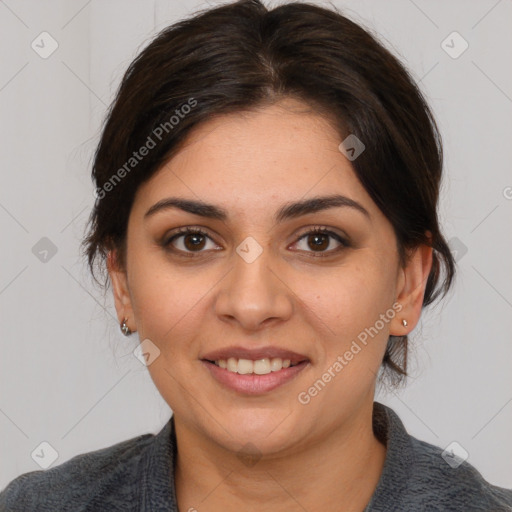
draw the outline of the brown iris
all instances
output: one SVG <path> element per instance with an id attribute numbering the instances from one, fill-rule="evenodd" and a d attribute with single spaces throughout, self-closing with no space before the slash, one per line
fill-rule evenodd
<path id="1" fill-rule="evenodd" d="M 184 244 L 187 249 L 192 251 L 196 250 L 200 250 L 204 247 L 205 243 L 205 236 L 201 234 L 197 233 L 192 233 L 184 236 Z M 189 244 L 190 239 L 193 241 Z"/>
<path id="2" fill-rule="evenodd" d="M 316 249 L 325 249 L 328 247 L 329 243 L 329 236 L 325 234 L 321 234 L 315 233 L 316 234 L 309 235 L 308 238 L 308 246 L 316 251 Z M 314 240 L 313 244 L 309 243 L 312 239 Z"/>

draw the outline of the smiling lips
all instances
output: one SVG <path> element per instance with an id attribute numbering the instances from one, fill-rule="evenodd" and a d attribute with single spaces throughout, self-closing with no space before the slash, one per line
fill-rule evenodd
<path id="1" fill-rule="evenodd" d="M 266 347 L 254 349 L 232 346 L 205 354 L 201 359 L 207 361 L 214 363 L 218 366 L 231 372 L 242 374 L 256 373 L 261 375 L 287 368 L 308 360 L 306 356 L 295 352 L 275 347 Z"/>
<path id="2" fill-rule="evenodd" d="M 308 365 L 309 360 L 306 356 L 291 351 L 270 347 L 258 349 L 247 349 L 240 347 L 231 347 L 206 354 L 201 360 L 207 367 L 213 377 L 222 384 L 234 390 L 247 394 L 260 394 L 272 390 L 288 381 Z"/>

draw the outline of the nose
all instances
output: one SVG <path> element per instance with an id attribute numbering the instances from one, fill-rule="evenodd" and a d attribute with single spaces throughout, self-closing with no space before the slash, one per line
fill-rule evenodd
<path id="1" fill-rule="evenodd" d="M 289 319 L 293 311 L 293 293 L 279 272 L 277 263 L 272 261 L 269 250 L 264 250 L 256 260 L 249 263 L 237 254 L 234 255 L 233 267 L 226 277 L 221 281 L 215 304 L 215 312 L 222 321 L 237 324 L 245 330 L 251 331 L 259 330 L 273 323 L 279 323 Z"/>

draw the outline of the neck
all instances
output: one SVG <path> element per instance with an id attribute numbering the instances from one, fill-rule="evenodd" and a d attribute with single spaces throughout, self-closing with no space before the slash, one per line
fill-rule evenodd
<path id="1" fill-rule="evenodd" d="M 286 457 L 268 456 L 242 458 L 239 454 L 226 450 L 195 431 L 190 430 L 175 417 L 175 421 L 178 450 L 175 473 L 175 486 L 179 509 L 184 511 L 206 509 L 213 512 L 218 511 L 228 512 L 232 510 L 261 511 L 262 503 L 274 512 L 297 510 L 334 510 L 346 512 L 361 512 L 369 502 L 381 475 L 387 450 L 374 436 L 372 426 L 373 401 L 358 410 L 357 414 L 341 427 L 334 429 L 314 443 L 308 443 L 306 448 Z"/>

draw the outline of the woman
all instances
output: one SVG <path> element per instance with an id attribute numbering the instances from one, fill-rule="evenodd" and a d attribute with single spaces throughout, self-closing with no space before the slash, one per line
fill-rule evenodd
<path id="1" fill-rule="evenodd" d="M 97 194 L 85 247 L 92 272 L 97 263 L 107 268 L 122 332 L 139 335 L 142 355 L 155 384 L 174 414 L 158 435 L 146 435 L 73 458 L 60 466 L 19 476 L 0 495 L 1 510 L 293 511 L 512 510 L 512 491 L 490 485 L 469 463 L 442 455 L 444 450 L 409 436 L 395 412 L 374 400 L 375 385 L 384 379 L 395 385 L 406 376 L 407 335 L 417 325 L 422 309 L 448 290 L 454 277 L 454 261 L 438 224 L 437 207 L 442 165 L 440 138 L 428 106 L 402 65 L 366 31 L 334 11 L 302 3 L 287 4 L 269 11 L 258 0 L 244 0 L 212 9 L 166 29 L 130 64 L 107 119 L 92 169 Z"/>

